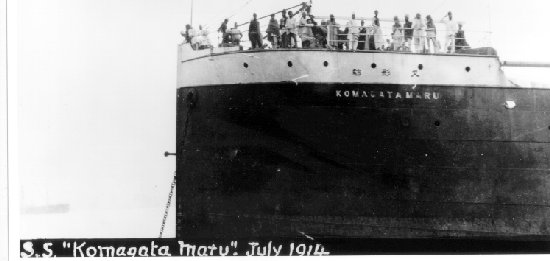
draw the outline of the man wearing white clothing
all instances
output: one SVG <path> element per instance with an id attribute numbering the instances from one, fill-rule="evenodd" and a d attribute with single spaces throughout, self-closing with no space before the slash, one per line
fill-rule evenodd
<path id="1" fill-rule="evenodd" d="M 419 53 L 424 53 L 426 49 L 425 50 L 426 30 L 426 26 L 423 20 L 422 19 L 420 14 L 416 14 L 415 18 L 413 21 L 413 36 L 414 52 Z"/>
<path id="2" fill-rule="evenodd" d="M 445 34 L 446 38 L 445 49 L 448 53 L 454 53 L 455 51 L 455 35 L 458 31 L 458 27 L 457 23 L 453 20 L 453 16 L 451 11 L 449 11 L 447 15 L 440 21 L 443 23 L 445 23 L 446 27 Z"/>
<path id="3" fill-rule="evenodd" d="M 347 25 L 346 25 L 348 29 L 348 35 L 349 49 L 354 51 L 357 50 L 358 44 L 359 31 L 359 27 L 355 19 L 355 14 L 352 14 L 352 18 L 348 21 Z"/>
<path id="4" fill-rule="evenodd" d="M 296 37 L 298 22 L 296 19 L 295 15 L 292 11 L 288 11 L 288 18 L 286 21 L 286 27 L 288 31 L 288 38 L 289 48 L 296 47 L 297 47 L 297 37 Z M 295 13 L 298 14 L 298 12 Z M 291 41 L 294 40 L 294 42 Z"/>

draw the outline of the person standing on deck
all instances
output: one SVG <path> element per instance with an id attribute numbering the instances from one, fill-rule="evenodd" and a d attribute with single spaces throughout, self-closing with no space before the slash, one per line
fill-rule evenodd
<path id="1" fill-rule="evenodd" d="M 380 22 L 378 16 L 378 12 L 376 9 L 374 12 L 375 15 L 373 19 L 374 37 L 374 41 L 375 49 L 378 50 L 382 50 L 383 47 L 385 43 L 386 43 L 384 39 L 382 30 L 380 26 Z"/>
<path id="2" fill-rule="evenodd" d="M 425 45 L 426 31 L 425 33 L 426 26 L 423 21 L 420 14 L 416 14 L 416 16 L 413 23 L 413 36 L 414 52 L 419 53 L 424 53 L 425 51 Z"/>
<path id="3" fill-rule="evenodd" d="M 230 35 L 231 41 L 234 46 L 239 46 L 242 38 L 242 33 L 238 28 L 238 24 L 236 21 L 235 24 L 234 28 L 229 31 Z"/>
<path id="4" fill-rule="evenodd" d="M 288 48 L 289 44 L 288 43 L 288 31 L 286 27 L 286 23 L 288 19 L 286 9 L 283 9 L 281 13 L 282 13 L 282 17 L 280 20 L 280 26 L 281 40 L 281 44 L 282 48 Z"/>
<path id="5" fill-rule="evenodd" d="M 260 48 L 263 46 L 261 33 L 260 30 L 260 24 L 257 19 L 257 14 L 253 13 L 253 20 L 251 20 L 249 27 L 249 41 L 250 39 L 252 45 L 252 49 Z"/>
<path id="6" fill-rule="evenodd" d="M 322 19 L 320 25 L 316 25 L 314 22 L 313 33 L 315 38 L 316 38 L 319 45 L 318 47 L 328 48 L 327 47 L 327 24 L 326 20 Z M 315 20 L 312 21 L 315 22 Z"/>
<path id="7" fill-rule="evenodd" d="M 209 33 L 207 29 L 203 29 L 202 25 L 199 25 L 199 39 L 200 45 L 199 43 L 200 49 L 204 49 L 209 48 L 212 46 L 210 42 Z"/>
<path id="8" fill-rule="evenodd" d="M 367 29 L 365 26 L 365 21 L 363 20 L 361 20 L 361 27 L 359 32 L 358 43 L 358 50 L 365 50 L 366 46 L 367 36 Z"/>
<path id="9" fill-rule="evenodd" d="M 413 33 L 412 24 L 413 23 L 409 21 L 409 16 L 407 15 L 405 15 L 405 22 L 403 26 L 404 30 L 404 38 L 405 44 L 408 49 L 408 51 L 411 51 L 412 43 L 411 45 Z"/>
<path id="10" fill-rule="evenodd" d="M 271 14 L 271 18 L 269 22 L 268 27 L 266 31 L 268 39 L 268 41 L 272 44 L 272 48 L 278 48 L 278 43 L 280 36 L 280 30 L 279 25 L 276 19 L 275 18 L 275 14 Z"/>
<path id="11" fill-rule="evenodd" d="M 355 19 L 355 13 L 353 13 L 350 20 L 348 22 L 346 26 L 347 26 L 348 30 L 348 35 L 347 35 L 349 47 L 347 48 L 354 51 L 357 50 L 358 45 L 359 29 Z"/>
<path id="12" fill-rule="evenodd" d="M 332 48 L 337 49 L 338 47 L 338 25 L 335 20 L 335 18 L 333 14 L 330 15 L 330 19 L 327 23 L 328 40 L 328 44 L 329 48 Z"/>
<path id="13" fill-rule="evenodd" d="M 426 31 L 426 35 L 427 49 L 429 53 L 431 49 L 432 44 L 433 46 L 433 53 L 437 53 L 439 49 L 439 47 L 437 43 L 436 33 L 436 27 L 432 18 L 429 14 L 426 18 L 426 27 L 427 27 Z"/>
<path id="14" fill-rule="evenodd" d="M 462 23 L 458 23 L 458 30 L 456 34 L 456 43 L 455 50 L 459 50 L 470 49 L 469 45 L 466 40 L 464 31 L 462 28 Z"/>
<path id="15" fill-rule="evenodd" d="M 193 49 L 198 50 L 199 50 L 200 47 L 201 39 L 200 29 L 198 30 L 194 30 L 196 29 L 192 28 L 189 30 L 191 38 L 191 43 L 193 47 Z M 200 26 L 198 27 L 201 28 Z"/>
<path id="16" fill-rule="evenodd" d="M 187 42 L 191 44 L 191 45 L 194 50 L 198 50 L 199 47 L 197 39 L 197 31 L 190 25 L 188 25 L 186 32 L 186 37 L 188 40 Z"/>
<path id="17" fill-rule="evenodd" d="M 402 49 L 404 36 L 403 35 L 403 31 L 398 17 L 396 15 L 394 18 L 394 24 L 392 27 L 393 51 L 403 50 Z"/>
<path id="18" fill-rule="evenodd" d="M 311 0 L 310 3 L 304 2 L 302 2 L 302 5 L 299 11 L 307 13 L 309 16 L 311 13 L 311 7 L 312 9 Z"/>
<path id="19" fill-rule="evenodd" d="M 307 48 L 314 44 L 313 31 L 312 32 L 313 25 L 311 19 L 305 12 L 302 12 L 302 16 L 299 22 L 299 34 L 302 44 L 302 48 Z"/>
<path id="20" fill-rule="evenodd" d="M 190 30 L 192 29 L 191 25 L 187 24 L 186 27 L 185 32 L 182 32 L 182 37 L 183 35 L 185 39 L 185 43 L 191 43 L 191 40 L 192 38 Z"/>
<path id="21" fill-rule="evenodd" d="M 453 15 L 451 11 L 449 11 L 446 16 L 441 19 L 441 23 L 445 23 L 446 26 L 445 37 L 446 35 L 445 52 L 451 53 L 455 53 L 455 35 L 458 31 L 457 24 L 453 19 Z"/>
<path id="22" fill-rule="evenodd" d="M 225 19 L 224 21 L 218 29 L 218 32 L 221 33 L 222 33 L 222 44 L 225 44 L 229 43 L 229 34 L 227 33 L 227 29 L 228 19 Z"/>
<path id="23" fill-rule="evenodd" d="M 297 47 L 297 36 L 296 38 L 297 29 L 296 31 L 297 23 L 296 18 L 293 16 L 295 16 L 292 11 L 288 11 L 288 18 L 286 22 L 286 27 L 288 31 L 288 48 Z M 291 41 L 294 40 L 294 42 Z"/>

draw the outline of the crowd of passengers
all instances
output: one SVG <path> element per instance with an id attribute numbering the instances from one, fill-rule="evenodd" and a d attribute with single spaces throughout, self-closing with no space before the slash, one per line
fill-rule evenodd
<path id="1" fill-rule="evenodd" d="M 251 45 L 251 49 L 268 48 L 324 48 L 344 50 L 364 50 L 397 51 L 424 53 L 435 53 L 442 52 L 453 53 L 458 50 L 469 48 L 461 24 L 456 22 L 453 18 L 452 12 L 448 12 L 440 21 L 445 24 L 445 43 L 442 47 L 437 38 L 437 32 L 433 18 L 428 14 L 424 20 L 419 13 L 410 21 L 409 16 L 405 15 L 403 24 L 395 15 L 390 39 L 385 39 L 378 16 L 378 11 L 374 11 L 374 15 L 372 25 L 366 27 L 364 19 L 359 24 L 354 13 L 343 27 L 336 22 L 334 15 L 330 15 L 330 20 L 322 20 L 319 25 L 311 11 L 311 5 L 303 2 L 301 7 L 297 12 L 281 10 L 281 18 L 277 20 L 275 14 L 271 15 L 264 38 L 261 30 L 257 15 L 253 13 L 253 19 L 249 22 L 248 35 Z M 222 46 L 240 46 L 243 35 L 236 22 L 233 28 L 228 29 L 228 22 L 226 18 L 217 31 L 222 34 Z M 190 42 L 196 44 L 197 48 L 209 45 L 208 41 L 207 36 L 201 33 L 202 27 L 197 34 L 188 26 L 185 37 Z M 269 44 L 263 44 L 266 37 Z"/>

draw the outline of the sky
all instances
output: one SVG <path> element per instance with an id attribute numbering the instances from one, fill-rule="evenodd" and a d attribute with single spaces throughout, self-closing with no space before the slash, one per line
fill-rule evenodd
<path id="1" fill-rule="evenodd" d="M 177 45 L 183 40 L 179 34 L 190 21 L 190 0 L 18 0 L 18 66 L 17 107 L 18 137 L 17 141 L 21 238 L 122 237 L 157 237 L 175 168 L 175 158 L 164 158 L 164 151 L 175 151 L 176 93 L 176 63 Z M 501 1 L 477 0 L 443 1 L 351 0 L 327 1 L 315 0 L 313 14 L 345 16 L 355 12 L 359 16 L 371 16 L 375 9 L 380 11 L 380 17 L 387 18 L 417 13 L 430 14 L 438 20 L 451 9 L 457 20 L 464 21 L 467 36 L 475 31 L 492 31 L 492 44 L 500 54 L 501 60 L 550 61 L 550 48 L 544 48 L 550 40 L 545 19 L 549 5 L 546 1 Z M 300 3 L 292 0 L 267 1 L 257 0 L 237 0 L 233 1 L 197 0 L 194 4 L 194 26 L 201 24 L 215 31 L 224 18 L 241 23 L 249 20 L 254 11 L 261 16 Z M 506 70 L 507 74 L 523 82 L 550 82 L 549 69 Z M 175 210 L 171 207 L 165 237 L 175 237 Z"/>

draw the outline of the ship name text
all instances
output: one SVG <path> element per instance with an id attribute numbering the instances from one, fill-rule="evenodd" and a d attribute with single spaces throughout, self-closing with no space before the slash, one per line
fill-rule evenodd
<path id="1" fill-rule="evenodd" d="M 397 91 L 372 91 L 350 90 L 336 90 L 334 95 L 338 98 L 352 98 L 389 99 L 414 99 L 435 100 L 439 100 L 441 96 L 439 92 L 421 91 L 410 91 L 412 92 L 405 91 L 401 92 Z"/>

